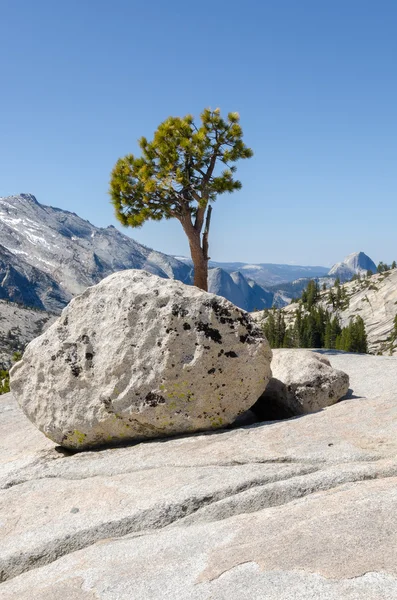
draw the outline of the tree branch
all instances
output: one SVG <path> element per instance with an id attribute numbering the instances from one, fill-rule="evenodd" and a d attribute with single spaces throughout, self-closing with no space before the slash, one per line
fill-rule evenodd
<path id="1" fill-rule="evenodd" d="M 209 247 L 209 243 L 208 241 L 210 225 L 212 209 L 212 205 L 209 205 L 208 208 L 206 219 L 204 232 L 203 234 L 202 247 L 204 258 L 207 262 L 209 259 L 208 253 Z"/>

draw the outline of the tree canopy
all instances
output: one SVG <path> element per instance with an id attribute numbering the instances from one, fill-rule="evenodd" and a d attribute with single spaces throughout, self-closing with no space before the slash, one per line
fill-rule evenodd
<path id="1" fill-rule="evenodd" d="M 240 189 L 242 183 L 234 177 L 236 167 L 234 163 L 240 159 L 250 158 L 254 153 L 246 146 L 242 139 L 243 134 L 238 113 L 230 112 L 224 120 L 218 110 L 205 109 L 200 116 L 201 123 L 195 124 L 193 116 L 167 118 L 156 130 L 152 142 L 143 137 L 139 141 L 141 156 L 127 155 L 117 161 L 111 175 L 110 192 L 117 218 L 125 226 L 138 227 L 148 220 L 157 220 L 175 218 L 180 221 L 188 238 L 195 271 L 195 285 L 207 290 L 208 257 L 208 239 L 211 210 L 210 203 L 214 202 L 218 195 Z"/>

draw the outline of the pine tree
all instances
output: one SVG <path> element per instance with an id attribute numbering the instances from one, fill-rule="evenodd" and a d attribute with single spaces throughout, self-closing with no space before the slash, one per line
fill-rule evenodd
<path id="1" fill-rule="evenodd" d="M 336 307 L 336 297 L 335 293 L 331 288 L 330 290 L 328 300 L 332 305 L 333 309 L 337 308 Z"/>
<path id="2" fill-rule="evenodd" d="M 381 261 L 378 265 L 377 268 L 378 273 L 381 273 L 386 271 L 390 269 L 389 268 L 388 265 Z"/>
<path id="3" fill-rule="evenodd" d="M 293 330 L 289 328 L 287 328 L 284 336 L 283 343 L 283 348 L 294 348 L 295 346 L 295 342 L 294 337 Z"/>
<path id="4" fill-rule="evenodd" d="M 331 336 L 330 340 L 331 344 L 331 348 L 336 348 L 336 342 L 337 338 L 341 333 L 342 330 L 340 324 L 339 318 L 336 316 L 332 319 L 331 324 Z"/>
<path id="5" fill-rule="evenodd" d="M 242 141 L 243 134 L 238 113 L 229 113 L 226 120 L 221 117 L 219 109 L 205 109 L 201 115 L 201 123 L 196 125 L 192 116 L 170 117 L 160 124 L 151 142 L 143 137 L 138 141 L 142 152 L 141 158 L 130 154 L 118 160 L 112 172 L 110 186 L 110 194 L 117 218 L 125 226 L 138 227 L 148 220 L 158 220 L 174 218 L 179 220 L 188 239 L 194 267 L 194 285 L 207 291 L 209 251 L 209 233 L 212 205 L 218 195 L 240 189 L 242 184 L 233 177 L 236 170 L 234 163 L 240 159 L 250 158 L 254 153 Z M 226 168 L 219 173 L 221 165 Z"/>
<path id="6" fill-rule="evenodd" d="M 338 310 L 341 306 L 342 302 L 342 289 L 340 285 L 338 284 L 336 288 L 336 300 L 335 305 Z"/>
<path id="7" fill-rule="evenodd" d="M 336 349 L 349 352 L 364 353 L 368 352 L 367 338 L 363 319 L 358 315 L 353 321 L 352 319 L 349 325 L 343 328 L 341 334 L 337 336 L 336 343 Z"/>
<path id="8" fill-rule="evenodd" d="M 350 327 L 351 342 L 350 351 L 360 353 L 367 353 L 368 349 L 367 344 L 367 338 L 365 330 L 365 325 L 363 319 L 358 315 L 355 320 L 351 322 Z"/>

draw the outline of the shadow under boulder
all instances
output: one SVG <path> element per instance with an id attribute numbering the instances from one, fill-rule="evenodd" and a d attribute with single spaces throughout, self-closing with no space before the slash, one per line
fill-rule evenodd
<path id="1" fill-rule="evenodd" d="M 339 401 L 349 390 L 349 376 L 342 371 L 333 368 L 327 358 L 323 356 L 308 350 L 286 349 L 273 350 L 273 357 L 271 365 L 273 376 L 267 386 L 265 391 L 251 409 L 259 421 L 281 420 L 318 411 Z"/>

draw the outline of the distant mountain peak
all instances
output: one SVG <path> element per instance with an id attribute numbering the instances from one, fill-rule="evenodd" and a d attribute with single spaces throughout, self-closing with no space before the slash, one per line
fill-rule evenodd
<path id="1" fill-rule="evenodd" d="M 349 280 L 354 275 L 364 274 L 368 271 L 376 272 L 377 268 L 371 258 L 362 251 L 354 252 L 345 257 L 343 261 L 335 264 L 328 273 L 330 276 L 339 277 L 343 281 Z"/>

